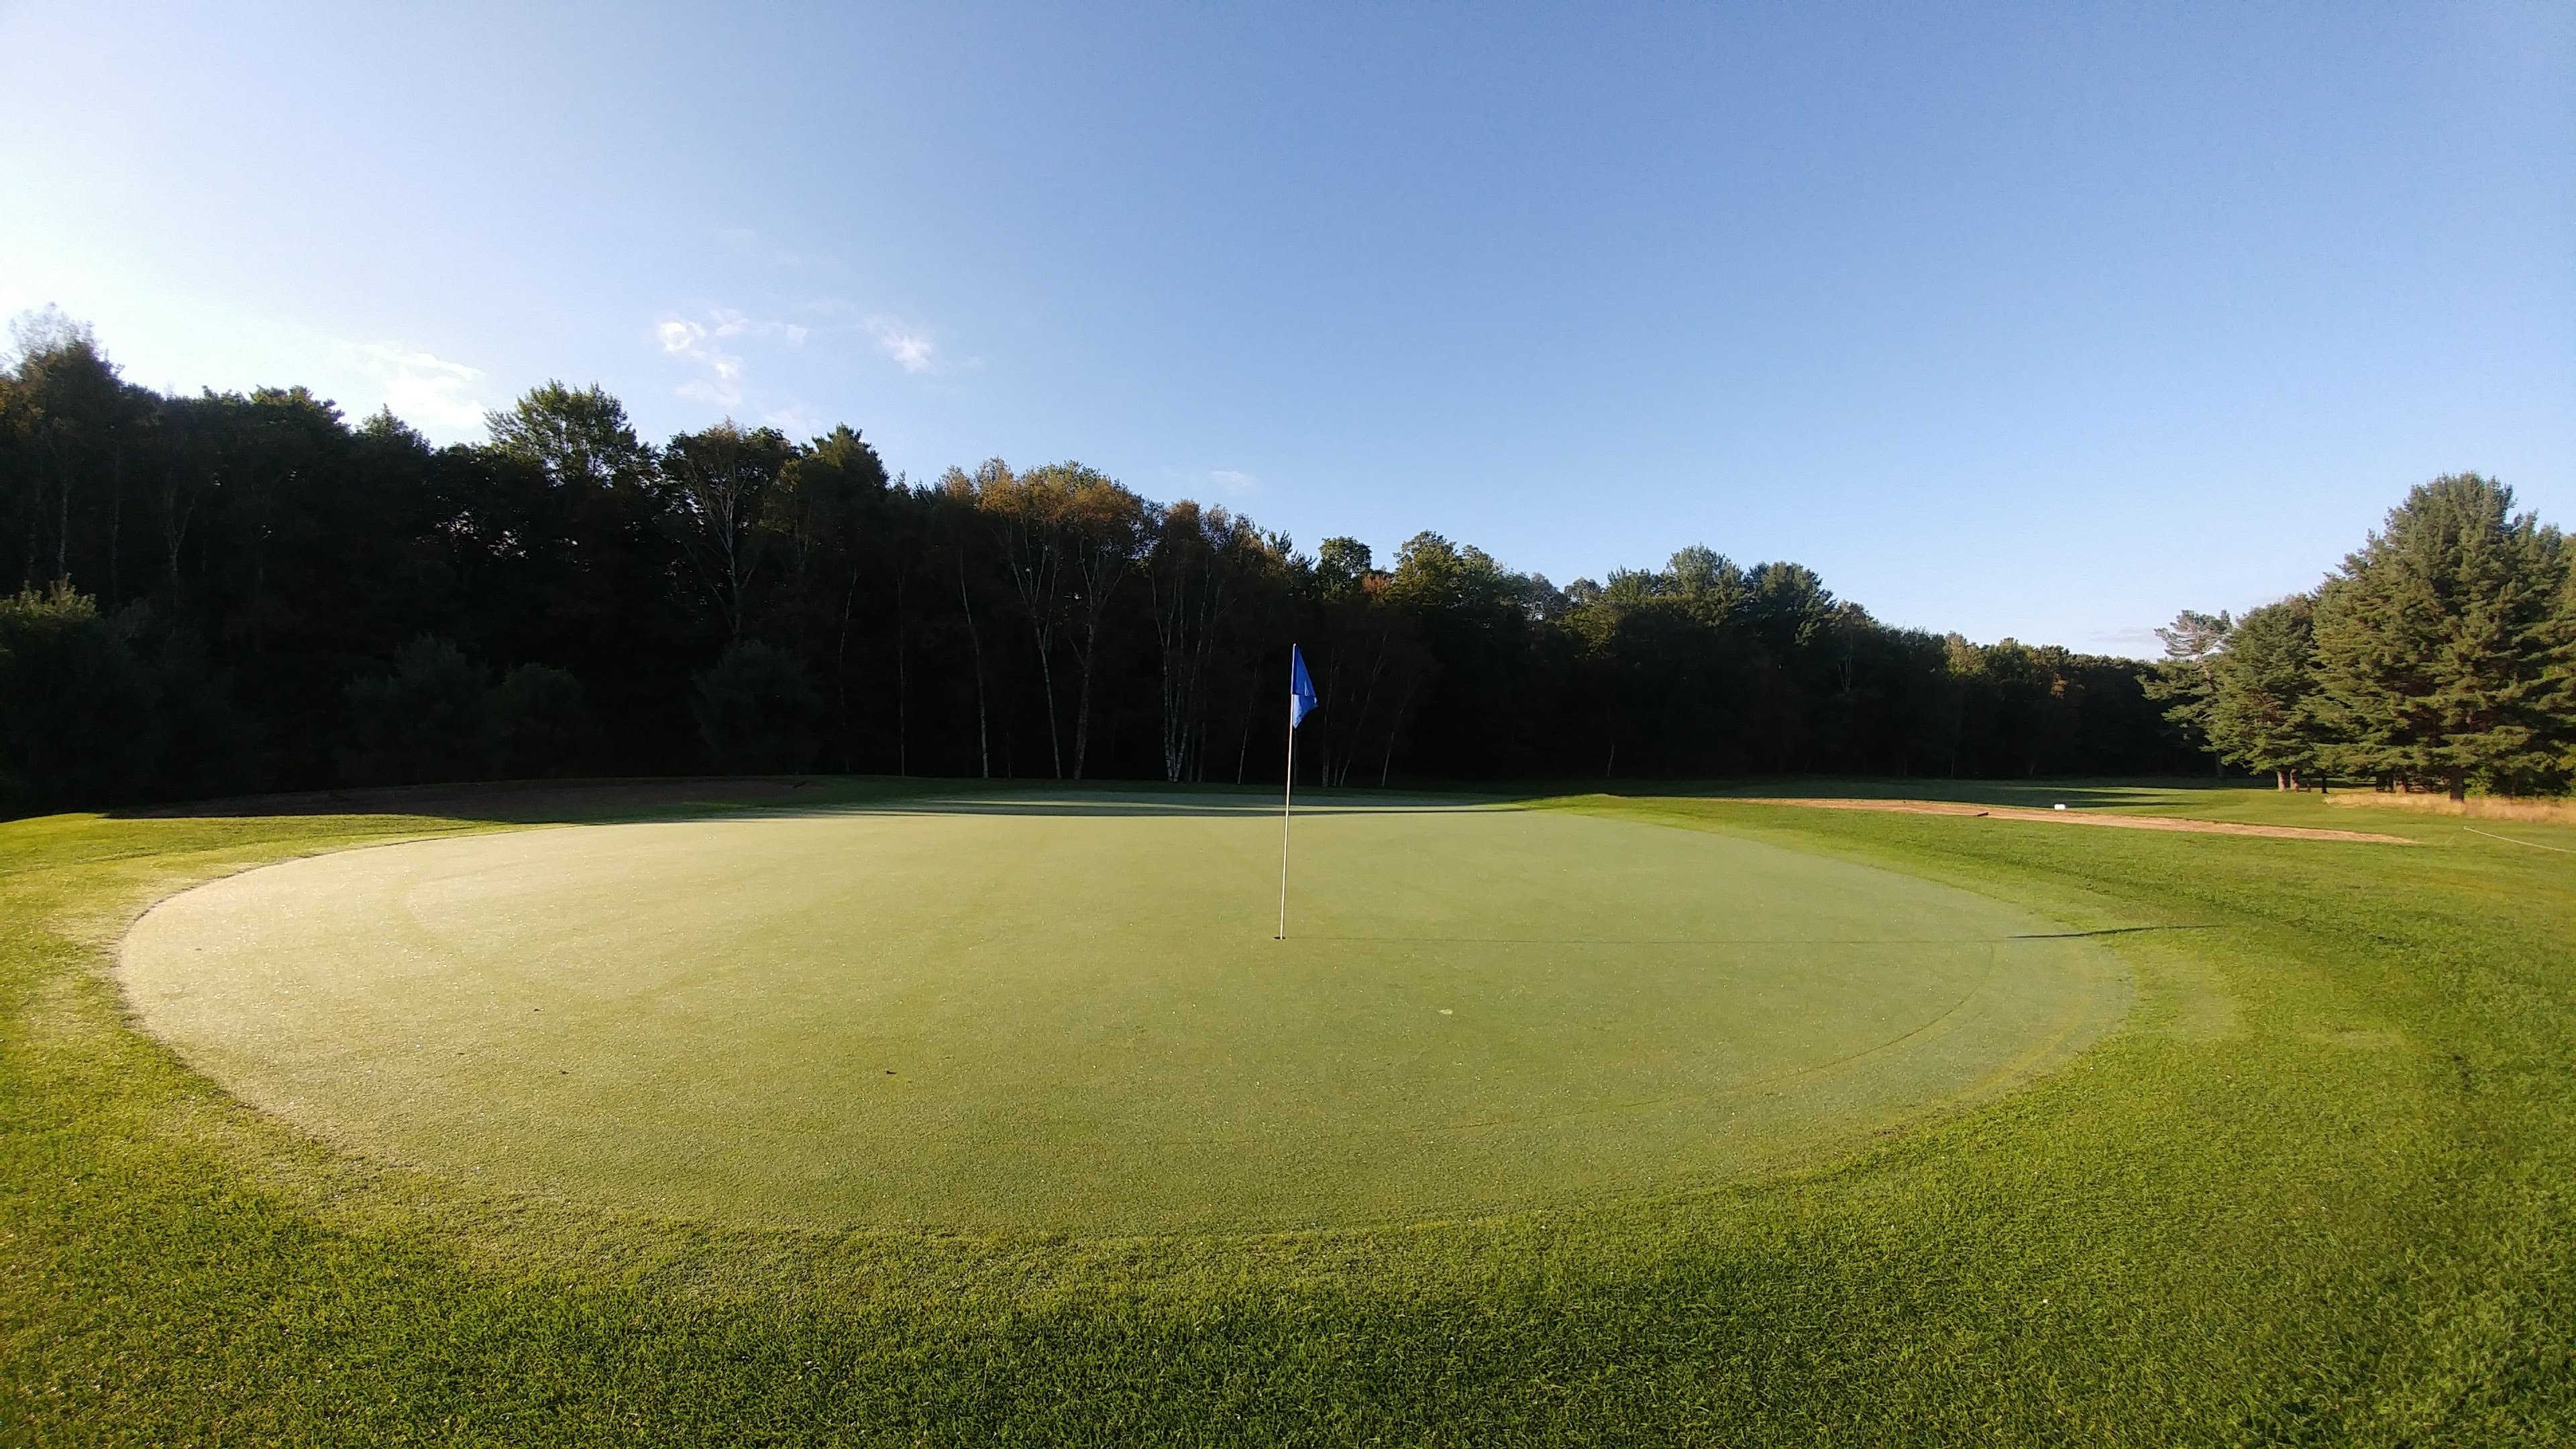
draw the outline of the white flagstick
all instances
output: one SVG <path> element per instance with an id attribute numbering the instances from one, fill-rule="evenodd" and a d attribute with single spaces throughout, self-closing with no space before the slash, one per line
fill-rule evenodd
<path id="1" fill-rule="evenodd" d="M 1290 825 L 1293 799 L 1294 746 L 1297 721 L 1296 716 L 1297 699 L 1292 695 L 1289 705 L 1289 720 L 1286 765 L 1286 780 L 1283 792 L 1283 828 L 1278 940 L 1286 939 Z"/>

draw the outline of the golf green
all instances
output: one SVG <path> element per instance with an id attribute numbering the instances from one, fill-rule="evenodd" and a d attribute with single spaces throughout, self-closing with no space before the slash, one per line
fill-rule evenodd
<path id="1" fill-rule="evenodd" d="M 1280 819 L 1238 795 L 1027 794 L 465 835 L 353 850 L 256 869 L 182 893 L 146 914 L 124 944 L 123 985 L 144 1024 L 238 1096 L 342 1147 L 475 1182 L 647 1211 L 745 1222 L 1115 1233 L 1235 1231 L 1425 1219 L 1674 1190 L 1817 1158 L 1872 1132 L 2028 1077 L 2102 1033 L 2126 1005 L 2126 978 L 2099 945 L 2006 903 L 1893 872 L 1721 834 L 1560 810 L 1449 804 L 1328 804 L 1298 817 L 1289 940 L 1275 940 Z"/>

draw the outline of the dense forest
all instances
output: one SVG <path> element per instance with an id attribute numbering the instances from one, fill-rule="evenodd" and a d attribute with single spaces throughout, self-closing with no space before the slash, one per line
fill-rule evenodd
<path id="1" fill-rule="evenodd" d="M 1707 548 L 1560 587 L 1429 532 L 1383 563 L 1354 539 L 1325 539 L 1310 553 L 1221 506 L 1149 500 L 1073 462 L 1016 469 L 997 459 L 921 483 L 889 472 L 856 429 L 801 440 L 728 422 L 649 444 L 603 391 L 547 383 L 491 417 L 488 441 L 439 449 L 387 412 L 354 424 L 303 388 L 173 397 L 125 383 L 86 330 L 50 312 L 22 323 L 15 362 L 0 384 L 0 709 L 0 806 L 20 811 L 335 785 L 497 778 L 815 769 L 971 777 L 1256 782 L 1280 778 L 1287 646 L 1303 644 L 1324 704 L 1300 735 L 1300 781 L 1341 785 L 1492 779 L 1616 780 L 1796 772 L 2011 777 L 2204 771 L 2212 744 L 2249 768 L 2273 765 L 2228 743 L 2210 685 L 2256 615 L 2161 666 L 1884 626 L 1795 563 L 1737 564 Z M 2480 780 L 2542 787 L 2564 777 L 2564 728 L 2558 764 L 2469 769 Z"/>

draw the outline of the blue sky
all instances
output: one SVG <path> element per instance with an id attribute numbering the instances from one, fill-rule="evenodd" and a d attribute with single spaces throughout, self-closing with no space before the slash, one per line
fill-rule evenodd
<path id="1" fill-rule="evenodd" d="M 1743 561 L 1793 557 L 1890 622 L 2133 653 L 2181 606 L 2243 608 L 2314 582 L 2412 482 L 2463 468 L 2502 476 L 2547 518 L 2576 525 L 2576 7 L 2471 5 L 1490 7 L 160 7 L 0 2 L 0 314 L 52 303 L 89 322 L 133 380 L 186 389 L 304 381 L 359 414 L 387 404 L 439 440 L 479 436 L 478 413 L 551 376 L 609 386 L 653 436 L 731 416 L 806 432 L 847 420 L 917 479 L 986 457 L 1090 462 L 1154 497 L 1200 496 L 1313 543 L 1348 532 L 1381 551 L 1428 527 L 1565 582 L 1704 542 Z"/>

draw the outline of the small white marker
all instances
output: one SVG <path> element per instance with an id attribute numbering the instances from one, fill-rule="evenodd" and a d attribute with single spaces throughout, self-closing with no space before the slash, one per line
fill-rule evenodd
<path id="1" fill-rule="evenodd" d="M 1440 1014 L 1446 1015 L 1450 1015 L 1454 1014 L 1451 1009 L 1444 1008 L 1440 1009 Z"/>
<path id="2" fill-rule="evenodd" d="M 2055 803 L 2052 808 L 2057 811 L 2066 811 L 2069 807 L 2063 803 Z"/>

